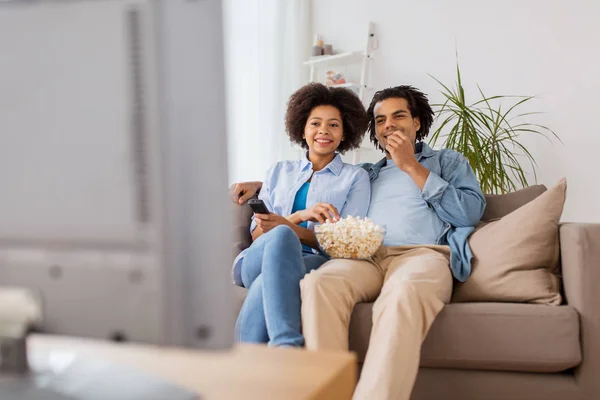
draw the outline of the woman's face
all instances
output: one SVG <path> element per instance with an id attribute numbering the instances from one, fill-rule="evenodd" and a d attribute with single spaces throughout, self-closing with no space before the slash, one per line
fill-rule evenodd
<path id="1" fill-rule="evenodd" d="M 343 134 L 342 117 L 340 111 L 335 107 L 327 105 L 323 105 L 314 108 L 311 112 L 308 118 L 305 126 L 304 137 L 309 148 L 310 153 L 323 156 L 333 154 L 340 144 L 343 139 Z"/>

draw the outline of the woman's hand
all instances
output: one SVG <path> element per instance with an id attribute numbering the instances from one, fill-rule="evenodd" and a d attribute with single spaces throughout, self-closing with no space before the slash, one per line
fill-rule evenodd
<path id="1" fill-rule="evenodd" d="M 341 218 L 336 207 L 329 203 L 317 203 L 312 207 L 298 212 L 300 218 L 302 222 L 309 221 L 323 223 L 327 222 L 325 220 L 337 221 Z"/>
<path id="2" fill-rule="evenodd" d="M 282 225 L 286 225 L 290 226 L 291 225 L 290 221 L 286 218 L 274 213 L 267 214 L 254 214 L 254 219 L 257 225 L 257 227 L 261 229 L 263 233 L 266 233 L 277 226 Z"/>

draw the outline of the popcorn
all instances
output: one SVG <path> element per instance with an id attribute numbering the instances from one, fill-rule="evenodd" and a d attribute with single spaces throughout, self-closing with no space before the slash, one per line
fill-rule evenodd
<path id="1" fill-rule="evenodd" d="M 385 232 L 384 228 L 374 223 L 371 219 L 348 216 L 333 223 L 328 220 L 323 224 L 315 226 L 314 230 L 316 235 L 317 240 L 322 250 L 328 255 L 333 258 L 365 259 L 371 257 L 381 245 Z"/>

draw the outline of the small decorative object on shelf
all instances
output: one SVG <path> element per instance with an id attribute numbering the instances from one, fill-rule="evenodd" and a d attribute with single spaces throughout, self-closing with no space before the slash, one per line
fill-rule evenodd
<path id="1" fill-rule="evenodd" d="M 330 44 L 325 44 L 323 48 L 323 55 L 333 55 L 333 46 Z"/>
<path id="2" fill-rule="evenodd" d="M 324 51 L 323 47 L 324 43 L 321 35 L 317 34 L 316 33 L 314 44 L 312 48 L 312 56 L 319 56 L 323 55 Z"/>
<path id="3" fill-rule="evenodd" d="M 323 48 L 324 44 L 324 43 L 323 39 L 321 35 L 317 34 L 315 37 L 315 44 L 322 48 Z"/>
<path id="4" fill-rule="evenodd" d="M 342 84 L 346 83 L 346 80 L 343 74 L 333 71 L 328 71 L 326 75 L 326 86 L 333 86 Z"/>

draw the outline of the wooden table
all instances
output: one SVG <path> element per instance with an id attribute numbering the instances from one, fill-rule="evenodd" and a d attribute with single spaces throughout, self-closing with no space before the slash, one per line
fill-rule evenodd
<path id="1" fill-rule="evenodd" d="M 33 354 L 49 354 L 53 352 L 72 352 L 78 357 L 94 358 L 134 368 L 169 381 L 201 395 L 203 400 L 224 399 L 318 399 L 328 400 L 350 399 L 356 382 L 356 359 L 353 354 L 344 352 L 311 352 L 299 349 L 276 349 L 255 345 L 239 345 L 228 351 L 222 352 L 160 347 L 148 345 L 128 344 L 121 344 L 76 338 L 41 335 L 31 335 L 28 341 L 28 351 Z"/>

